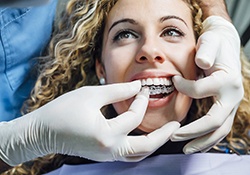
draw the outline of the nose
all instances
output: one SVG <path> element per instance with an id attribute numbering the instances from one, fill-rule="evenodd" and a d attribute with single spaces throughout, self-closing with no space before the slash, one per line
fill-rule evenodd
<path id="1" fill-rule="evenodd" d="M 163 52 L 161 48 L 161 44 L 156 41 L 157 40 L 152 39 L 148 39 L 143 42 L 138 50 L 138 52 L 136 56 L 136 61 L 139 63 L 146 63 L 146 62 L 150 63 L 154 63 L 158 62 L 159 63 L 163 63 L 165 61 L 165 57 Z"/>

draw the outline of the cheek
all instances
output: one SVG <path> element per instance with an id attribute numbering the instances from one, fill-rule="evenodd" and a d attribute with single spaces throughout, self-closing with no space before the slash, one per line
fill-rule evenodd
<path id="1" fill-rule="evenodd" d="M 132 69 L 133 71 L 134 55 L 134 47 L 130 48 L 126 47 L 114 48 L 107 46 L 103 51 L 102 56 L 103 62 L 104 64 L 107 84 L 126 82 L 128 76 L 131 72 Z M 133 99 L 130 99 L 116 103 L 112 104 L 118 114 L 120 114 L 128 110 L 131 103 L 132 103 Z"/>
<path id="2" fill-rule="evenodd" d="M 129 108 L 131 103 L 133 102 L 128 102 L 131 100 L 125 100 L 127 101 L 123 101 L 116 103 L 114 103 L 113 106 L 118 115 L 119 115 L 127 111 L 128 111 Z"/>
<path id="3" fill-rule="evenodd" d="M 192 98 L 189 97 L 183 94 L 179 93 L 178 93 L 175 104 L 176 118 L 177 121 L 180 122 L 184 121 L 189 110 L 192 102 Z"/>
<path id="4" fill-rule="evenodd" d="M 195 46 L 191 47 L 182 48 L 182 52 L 176 52 L 176 58 L 179 58 L 173 61 L 175 62 L 175 63 L 181 73 L 184 78 L 192 80 L 196 79 L 197 73 L 197 65 L 196 67 L 194 59 L 196 51 L 195 50 Z"/>
<path id="5" fill-rule="evenodd" d="M 110 49 L 109 51 L 103 54 L 103 58 L 106 76 L 106 79 L 108 84 L 112 83 L 116 83 L 123 82 L 126 80 L 126 76 L 133 60 L 133 56 L 130 54 L 125 54 L 123 53 L 125 52 L 120 49 L 116 49 L 112 50 Z M 127 52 L 126 52 L 124 53 L 129 53 Z"/>
<path id="6" fill-rule="evenodd" d="M 183 52 L 181 52 L 177 53 L 180 59 L 176 61 L 176 65 L 177 65 L 180 72 L 184 78 L 191 80 L 195 80 L 197 76 L 197 70 L 198 70 L 194 60 L 196 51 L 195 49 L 195 45 L 192 45 L 194 46 L 183 48 L 182 47 Z M 179 122 L 184 121 L 189 110 L 193 99 L 179 92 L 178 93 L 175 104 L 175 108 L 177 119 Z"/>

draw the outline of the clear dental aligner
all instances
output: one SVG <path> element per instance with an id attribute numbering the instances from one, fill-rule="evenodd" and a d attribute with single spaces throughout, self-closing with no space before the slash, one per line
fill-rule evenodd
<path id="1" fill-rule="evenodd" d="M 142 87 L 149 87 L 149 91 L 150 95 L 165 94 L 169 94 L 175 90 L 173 89 L 175 89 L 171 80 L 166 78 L 149 78 L 147 79 L 142 79 L 141 82 L 142 83 Z"/>
<path id="2" fill-rule="evenodd" d="M 174 86 L 166 86 L 162 85 L 158 86 L 150 85 L 152 86 L 147 86 L 149 87 L 149 91 L 150 95 L 164 94 L 168 94 L 172 92 L 173 90 L 174 92 Z"/>

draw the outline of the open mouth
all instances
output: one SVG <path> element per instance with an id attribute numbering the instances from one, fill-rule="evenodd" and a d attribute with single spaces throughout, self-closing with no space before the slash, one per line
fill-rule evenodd
<path id="1" fill-rule="evenodd" d="M 170 80 L 172 79 L 164 78 L 149 78 L 145 79 L 141 79 L 142 87 L 147 87 L 149 88 L 150 98 L 151 100 L 164 98 L 170 95 L 175 89 L 172 81 Z"/>

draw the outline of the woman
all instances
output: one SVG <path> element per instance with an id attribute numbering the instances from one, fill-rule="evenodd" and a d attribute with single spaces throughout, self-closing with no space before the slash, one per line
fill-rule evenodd
<path id="1" fill-rule="evenodd" d="M 136 80 L 142 80 L 142 85 L 150 88 L 150 98 L 146 114 L 142 123 L 138 128 L 144 132 L 150 132 L 170 121 L 183 121 L 190 107 L 192 99 L 174 90 L 174 87 L 171 78 L 175 75 L 181 75 L 188 79 L 196 80 L 197 75 L 194 61 L 195 51 L 195 36 L 193 30 L 193 24 L 190 10 L 185 2 L 174 3 L 170 1 L 138 1 L 134 2 L 126 1 L 118 1 L 111 10 L 107 18 L 103 33 L 102 52 L 97 55 L 96 71 L 99 78 L 105 78 L 108 84 L 113 83 L 128 82 Z M 128 110 L 132 99 L 113 105 L 117 113 L 120 114 Z M 145 17 L 145 12 L 149 13 Z M 167 8 L 160 8 L 163 6 Z M 154 12 L 158 9 L 157 13 Z"/>
<path id="2" fill-rule="evenodd" d="M 202 13 L 196 1 L 182 0 L 174 1 L 168 0 L 140 0 L 136 1 L 130 0 L 117 0 L 89 1 L 85 2 L 73 0 L 68 3 L 67 13 L 51 43 L 48 58 L 42 65 L 41 73 L 31 97 L 23 108 L 27 113 L 43 105 L 64 93 L 85 85 L 96 85 L 99 78 L 101 84 L 108 83 L 114 83 L 141 80 L 143 86 L 149 87 L 150 95 L 149 105 L 144 119 L 138 129 L 130 134 L 147 133 L 160 127 L 166 123 L 174 120 L 180 122 L 184 125 L 206 113 L 212 103 L 212 98 L 197 100 L 193 100 L 175 90 L 171 81 L 172 75 L 180 75 L 191 80 L 196 80 L 203 73 L 195 66 L 194 59 L 196 40 L 201 30 L 201 19 Z M 238 148 L 238 141 L 243 144 L 242 150 L 249 150 L 247 134 L 249 121 L 249 110 L 245 107 L 249 102 L 249 93 L 246 88 L 245 97 L 237 113 L 234 127 L 227 138 L 228 147 Z M 34 174 L 49 171 L 53 168 L 59 167 L 62 163 L 77 163 L 76 158 L 51 155 L 25 165 L 31 166 L 32 170 L 22 165 L 14 170 L 20 174 L 30 171 Z M 115 112 L 119 114 L 127 110 L 133 99 L 132 99 L 104 107 L 103 111 L 108 118 L 113 118 Z M 154 154 L 167 153 L 181 153 L 183 143 L 174 143 L 168 142 Z M 249 63 L 244 61 L 243 72 L 245 87 L 249 86 Z M 82 159 L 80 163 L 90 162 Z"/>

